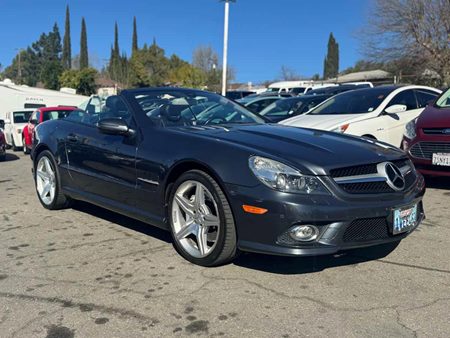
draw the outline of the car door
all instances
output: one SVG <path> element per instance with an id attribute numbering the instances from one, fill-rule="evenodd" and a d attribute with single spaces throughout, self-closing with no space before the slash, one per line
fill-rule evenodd
<path id="1" fill-rule="evenodd" d="M 385 129 L 388 139 L 388 143 L 392 144 L 396 146 L 400 146 L 405 126 L 408 122 L 416 118 L 421 112 L 424 108 L 419 108 L 417 102 L 415 94 L 413 89 L 408 89 L 403 91 L 402 91 L 394 96 L 385 108 L 395 105 L 399 104 L 407 107 L 406 111 L 400 113 L 394 114 L 387 114 L 383 115 L 385 124 L 383 126 Z"/>
<path id="2" fill-rule="evenodd" d="M 135 161 L 137 145 L 136 138 L 125 135 L 112 135 L 101 132 L 96 125 L 98 121 L 104 118 L 116 118 L 125 119 L 129 125 L 133 127 L 134 120 L 130 110 L 123 100 L 117 96 L 108 97 L 104 105 L 87 104 L 89 109 L 83 111 L 74 111 L 65 120 L 74 124 L 67 132 L 65 144 L 69 172 L 72 178 L 72 186 L 91 199 L 98 199 L 104 203 L 110 204 L 116 202 L 134 207 L 135 202 L 134 198 L 136 179 Z"/>

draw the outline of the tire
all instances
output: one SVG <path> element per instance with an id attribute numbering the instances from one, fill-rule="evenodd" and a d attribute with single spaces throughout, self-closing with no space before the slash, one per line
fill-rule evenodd
<path id="1" fill-rule="evenodd" d="M 16 146 L 14 140 L 14 138 L 11 134 L 11 147 L 14 152 L 16 152 L 20 150 L 19 147 Z"/>
<path id="2" fill-rule="evenodd" d="M 67 208 L 71 206 L 72 200 L 68 197 L 63 194 L 61 190 L 61 185 L 59 172 L 54 157 L 50 151 L 45 150 L 39 154 L 34 163 L 34 175 L 36 192 L 39 200 L 43 207 L 50 210 L 57 210 Z M 41 180 L 38 176 L 40 176 L 38 172 L 40 167 L 40 163 L 47 161 L 50 167 L 54 174 L 52 179 L 54 190 L 53 198 L 46 199 L 45 197 L 42 197 L 39 191 L 39 187 Z"/>
<path id="3" fill-rule="evenodd" d="M 203 171 L 197 170 L 191 170 L 181 175 L 175 182 L 171 190 L 169 198 L 169 219 L 171 232 L 173 239 L 174 246 L 178 253 L 187 260 L 195 264 L 208 267 L 223 265 L 233 260 L 236 256 L 238 252 L 237 247 L 237 237 L 233 214 L 231 208 L 223 191 L 214 179 Z M 191 194 L 195 186 L 195 191 L 200 187 L 204 188 L 203 195 L 203 205 L 194 214 L 191 219 L 193 223 L 203 224 L 196 229 L 203 229 L 206 240 L 202 246 L 205 250 L 201 251 L 198 237 L 194 233 L 204 233 L 199 231 L 190 233 L 185 237 L 178 239 L 181 233 L 180 229 L 188 228 L 187 225 L 179 227 L 188 216 L 180 206 L 179 197 L 183 192 L 184 187 L 188 187 L 191 185 L 195 185 L 191 188 L 187 188 L 186 194 Z M 214 219 L 211 224 L 217 224 L 217 226 L 205 225 L 201 222 L 207 222 L 206 218 L 210 216 Z M 190 199 L 192 200 L 184 199 L 194 205 L 197 203 L 197 192 Z M 210 248 L 208 245 L 210 236 L 215 237 L 215 241 L 211 240 L 212 244 Z M 195 217 L 205 220 L 194 221 Z M 195 226 L 195 224 L 191 224 L 189 227 Z"/>
<path id="4" fill-rule="evenodd" d="M 25 137 L 22 138 L 23 149 L 23 153 L 26 155 L 30 154 L 30 149 L 26 146 Z"/>

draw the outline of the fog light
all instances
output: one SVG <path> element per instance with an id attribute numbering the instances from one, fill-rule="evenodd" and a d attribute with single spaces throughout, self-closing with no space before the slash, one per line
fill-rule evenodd
<path id="1" fill-rule="evenodd" d="M 294 240 L 303 241 L 310 241 L 314 240 L 318 237 L 319 233 L 319 232 L 318 228 L 313 225 L 298 225 L 300 226 L 296 226 L 290 230 L 290 235 Z"/>

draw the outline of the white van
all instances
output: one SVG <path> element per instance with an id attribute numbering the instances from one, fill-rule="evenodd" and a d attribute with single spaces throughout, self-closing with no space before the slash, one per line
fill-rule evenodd
<path id="1" fill-rule="evenodd" d="M 77 106 L 89 98 L 85 96 L 52 90 L 30 87 L 22 85 L 17 85 L 7 79 L 3 81 L 0 81 L 0 120 L 6 120 L 6 112 L 17 111 L 27 109 L 34 109 L 47 106 L 57 106 L 61 105 L 68 106 Z"/>
<path id="2" fill-rule="evenodd" d="M 277 82 L 273 83 L 268 87 L 267 92 L 271 92 L 275 94 L 280 93 L 290 93 L 294 95 L 300 95 L 305 94 L 309 91 L 315 89 L 333 86 L 337 86 L 337 84 L 331 83 L 316 83 L 311 80 L 306 81 L 287 81 Z"/>

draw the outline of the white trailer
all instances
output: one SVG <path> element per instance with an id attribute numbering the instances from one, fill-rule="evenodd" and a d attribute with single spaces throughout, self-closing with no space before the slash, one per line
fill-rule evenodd
<path id="1" fill-rule="evenodd" d="M 13 84 L 10 80 L 6 80 L 0 83 L 0 120 L 4 120 L 7 112 L 37 108 L 47 106 L 58 106 L 62 105 L 67 106 L 78 106 L 89 98 L 85 96 L 64 92 Z"/>

